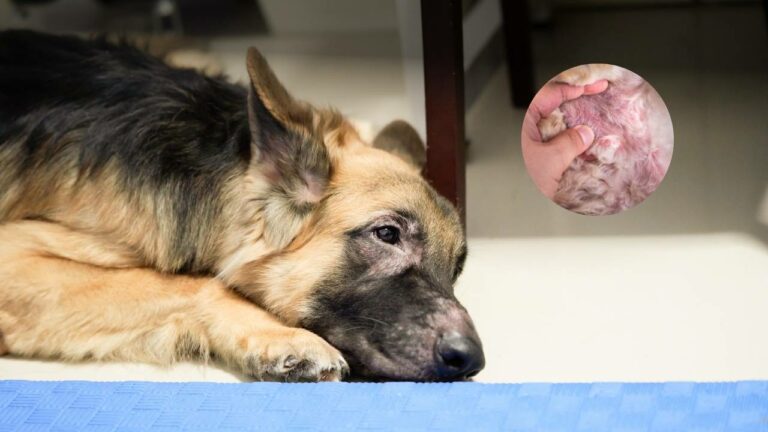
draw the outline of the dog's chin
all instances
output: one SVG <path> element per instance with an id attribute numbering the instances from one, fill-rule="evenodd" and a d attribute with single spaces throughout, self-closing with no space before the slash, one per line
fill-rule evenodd
<path id="1" fill-rule="evenodd" d="M 349 382 L 383 383 L 384 382 L 417 382 L 428 383 L 451 382 L 458 382 L 455 379 L 449 380 L 432 375 L 410 377 L 399 374 L 391 375 L 381 375 L 379 374 L 366 372 L 358 373 L 354 370 L 352 370 L 345 380 Z M 472 378 L 461 379 L 460 381 L 472 381 Z"/>
<path id="2" fill-rule="evenodd" d="M 394 366 L 390 365 L 385 362 L 371 365 L 364 365 L 353 360 L 347 360 L 350 364 L 350 373 L 346 380 L 353 382 L 380 382 L 403 381 L 430 382 L 445 382 L 449 381 L 453 382 L 457 381 L 456 379 L 446 380 L 428 369 L 422 371 L 414 370 L 410 365 Z M 460 381 L 471 381 L 471 378 L 467 378 Z"/>
<path id="3" fill-rule="evenodd" d="M 350 367 L 350 381 L 440 381 L 441 379 L 437 373 L 433 351 L 410 348 L 407 356 L 404 352 L 389 353 L 374 346 L 366 340 L 358 339 L 358 343 L 344 347 L 337 346 L 343 354 Z"/>
<path id="4" fill-rule="evenodd" d="M 383 381 L 429 381 L 430 374 L 426 371 L 419 370 L 411 364 L 394 362 L 389 358 L 379 353 L 372 355 L 367 355 L 365 362 L 360 361 L 355 355 L 345 353 L 345 357 L 350 365 L 350 381 L 382 382 Z"/>

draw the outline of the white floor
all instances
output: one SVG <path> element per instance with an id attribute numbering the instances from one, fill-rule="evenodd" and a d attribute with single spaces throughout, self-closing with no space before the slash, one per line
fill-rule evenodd
<path id="1" fill-rule="evenodd" d="M 471 254 L 456 291 L 473 316 L 486 346 L 487 366 L 478 381 L 632 381 L 768 379 L 768 227 L 760 223 L 768 182 L 768 43 L 763 13 L 757 4 L 736 7 L 557 14 L 552 30 L 537 31 L 534 36 L 539 82 L 572 65 L 589 62 L 611 62 L 630 68 L 651 82 L 667 102 L 675 128 L 675 153 L 668 176 L 655 194 L 637 208 L 616 216 L 588 217 L 571 214 L 543 198 L 526 176 L 519 149 L 519 127 L 524 112 L 510 108 L 504 71 L 500 70 L 467 115 L 467 131 L 470 142 L 468 172 L 468 230 Z M 296 95 L 316 103 L 334 105 L 347 114 L 378 127 L 393 118 L 409 116 L 396 35 L 376 34 L 358 38 L 215 40 L 210 45 L 234 78 L 244 79 L 244 47 L 254 44 L 260 47 L 284 82 Z M 167 370 L 141 365 L 68 365 L 0 358 L 0 378 L 57 379 L 238 380 L 235 376 L 211 366 L 181 365 Z"/>
<path id="2" fill-rule="evenodd" d="M 537 239 L 470 240 L 471 254 L 456 292 L 473 317 L 484 342 L 488 366 L 475 380 L 485 382 L 555 381 L 623 381 L 768 379 L 768 350 L 766 340 L 768 293 L 768 248 L 744 234 L 675 235 L 671 236 Z M 215 367 L 186 364 L 167 369 L 135 364 L 105 364 L 65 365 L 59 363 L 9 359 L 0 359 L 0 379 L 176 380 L 236 381 L 240 378 Z"/>

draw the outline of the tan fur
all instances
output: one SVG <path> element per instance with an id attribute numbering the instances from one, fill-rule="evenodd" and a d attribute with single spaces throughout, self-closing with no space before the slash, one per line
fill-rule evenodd
<path id="1" fill-rule="evenodd" d="M 304 102 L 294 100 L 291 96 L 279 82 L 264 58 L 254 47 L 248 50 L 246 63 L 249 75 L 252 79 L 254 89 L 269 111 L 274 115 L 276 119 L 287 125 L 300 130 L 312 123 L 312 108 Z"/>
<path id="2" fill-rule="evenodd" d="M 608 64 L 602 64 L 597 63 L 593 64 L 581 65 L 569 69 L 556 76 L 552 81 L 573 85 L 581 86 L 593 83 L 598 80 L 604 79 L 609 81 L 613 81 L 617 79 L 621 76 L 621 69 L 614 65 Z"/>
<path id="3" fill-rule="evenodd" d="M 557 107 L 550 115 L 541 119 L 538 124 L 538 128 L 540 132 L 543 141 L 547 141 L 561 133 L 563 131 L 567 129 L 567 125 L 566 125 L 563 112 Z"/>
<path id="4" fill-rule="evenodd" d="M 157 221 L 169 220 L 170 205 L 176 191 L 170 190 L 135 190 L 128 193 L 120 191 L 117 185 L 120 175 L 111 163 L 94 178 L 88 181 L 78 179 L 75 166 L 77 156 L 73 154 L 52 170 L 33 170 L 9 184 L 11 191 L 0 194 L 8 205 L 0 208 L 0 220 L 17 220 L 44 215 L 46 219 L 53 220 L 75 230 L 100 237 L 101 242 L 124 247 L 132 252 L 125 254 L 126 264 L 122 266 L 140 263 L 152 266 L 164 271 L 173 271 L 183 264 L 171 253 L 170 232 Z M 219 243 L 200 244 L 203 254 L 214 256 Z M 212 226 L 201 226 L 200 230 L 213 230 Z M 67 251 L 53 254 L 67 257 Z M 156 194 L 164 195 L 163 199 L 157 199 Z"/>
<path id="5" fill-rule="evenodd" d="M 299 377 L 339 380 L 346 366 L 340 353 L 320 338 L 304 330 L 285 326 L 271 315 L 240 298 L 215 279 L 175 275 L 165 275 L 149 269 L 108 269 L 47 256 L 37 248 L 42 236 L 52 245 L 74 237 L 82 241 L 82 235 L 71 233 L 53 225 L 39 222 L 18 222 L 0 226 L 0 238 L 7 241 L 0 242 L 0 325 L 7 350 L 17 355 L 71 360 L 122 360 L 168 364 L 183 358 L 208 358 L 209 354 L 238 370 L 259 378 L 280 377 L 291 370 L 285 365 L 290 356 L 302 363 Z M 90 251 L 86 249 L 72 251 L 75 256 L 85 257 Z"/>
<path id="6" fill-rule="evenodd" d="M 0 245 L 0 255 L 8 248 L 13 248 L 17 251 L 23 250 L 25 254 L 49 257 L 54 257 L 106 267 L 120 268 L 125 267 L 137 267 L 139 263 L 129 249 L 121 247 L 117 244 L 104 241 L 102 238 L 81 233 L 64 227 L 60 225 L 37 221 L 25 221 L 15 224 L 14 230 L 3 230 L 3 241 Z"/>
<path id="7" fill-rule="evenodd" d="M 188 48 L 180 48 L 167 53 L 164 57 L 165 62 L 172 66 L 180 68 L 189 68 L 194 69 L 203 74 L 210 76 L 220 76 L 223 72 L 223 67 L 214 56 L 200 49 Z"/>
<path id="8" fill-rule="evenodd" d="M 411 125 L 406 122 L 401 120 L 397 120 L 392 122 L 383 129 L 374 140 L 373 146 L 388 152 L 397 156 L 418 169 L 422 169 L 426 164 L 426 150 L 422 141 L 417 132 Z"/>

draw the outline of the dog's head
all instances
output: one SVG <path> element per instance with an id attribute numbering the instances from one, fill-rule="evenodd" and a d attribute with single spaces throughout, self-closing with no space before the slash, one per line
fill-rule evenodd
<path id="1" fill-rule="evenodd" d="M 233 259 L 229 283 L 291 325 L 299 325 L 318 333 L 345 354 L 354 374 L 371 379 L 454 380 L 472 376 L 485 366 L 481 343 L 468 314 L 453 295 L 453 285 L 460 274 L 466 255 L 466 242 L 457 210 L 422 178 L 420 165 L 425 159 L 423 145 L 412 127 L 401 121 L 390 124 L 370 143 L 365 143 L 353 127 L 336 112 L 317 109 L 292 98 L 280 84 L 259 53 L 252 48 L 247 59 L 251 85 L 249 103 L 252 150 L 246 188 L 250 190 L 250 223 L 243 250 L 258 250 L 254 259 Z"/>

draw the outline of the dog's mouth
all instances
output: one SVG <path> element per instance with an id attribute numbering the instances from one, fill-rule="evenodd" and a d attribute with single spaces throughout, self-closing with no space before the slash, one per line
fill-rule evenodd
<path id="1" fill-rule="evenodd" d="M 432 361 L 423 353 L 418 354 L 413 358 L 405 358 L 402 354 L 392 355 L 374 346 L 360 336 L 353 347 L 341 347 L 340 350 L 350 366 L 350 379 L 354 381 L 434 381 L 438 377 L 431 365 Z"/>
<path id="2" fill-rule="evenodd" d="M 371 335 L 360 334 L 353 336 L 347 334 L 342 337 L 327 336 L 329 342 L 342 352 L 350 367 L 350 381 L 418 381 L 429 382 L 460 381 L 470 379 L 483 369 L 485 362 L 482 346 L 476 333 L 462 334 L 454 331 L 440 335 L 438 332 L 430 331 L 425 335 L 415 336 L 416 331 L 401 333 L 402 338 L 398 338 L 396 334 L 388 334 L 383 339 L 381 334 Z"/>

